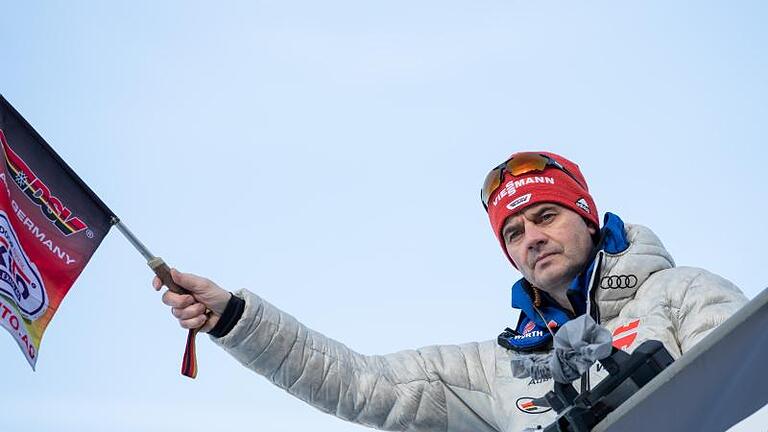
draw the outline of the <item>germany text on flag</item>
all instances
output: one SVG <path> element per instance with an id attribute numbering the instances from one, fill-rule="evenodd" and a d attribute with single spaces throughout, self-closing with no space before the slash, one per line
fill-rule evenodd
<path id="1" fill-rule="evenodd" d="M 0 324 L 13 336 L 34 370 L 42 336 L 61 302 L 117 218 L 4 98 L 0 95 L 0 141 L 2 148 L 0 163 Z"/>

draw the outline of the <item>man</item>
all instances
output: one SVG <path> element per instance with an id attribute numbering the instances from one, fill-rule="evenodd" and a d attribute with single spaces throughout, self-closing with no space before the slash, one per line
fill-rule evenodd
<path id="1" fill-rule="evenodd" d="M 725 279 L 698 268 L 677 267 L 657 237 L 646 227 L 624 224 L 619 217 L 608 212 L 600 229 L 597 209 L 578 166 L 559 155 L 543 152 L 517 153 L 489 173 L 480 194 L 494 231 L 508 259 L 524 276 L 512 287 L 512 305 L 521 311 L 517 325 L 490 341 L 457 345 L 433 346 L 381 356 L 364 356 L 310 329 L 249 291 L 243 290 L 232 295 L 207 279 L 173 270 L 174 281 L 191 292 L 192 296 L 165 292 L 163 299 L 184 328 L 200 328 L 243 364 L 317 408 L 347 420 L 382 429 L 418 431 L 507 431 L 534 430 L 553 422 L 555 414 L 541 397 L 552 388 L 552 381 L 514 378 L 510 359 L 516 354 L 549 352 L 555 331 L 572 318 L 587 313 L 614 334 L 613 345 L 630 352 L 647 339 L 660 340 L 676 359 L 746 302 L 739 289 Z M 580 385 L 586 387 L 607 375 L 594 366 Z M 154 288 L 160 289 L 160 280 L 153 280 Z"/>

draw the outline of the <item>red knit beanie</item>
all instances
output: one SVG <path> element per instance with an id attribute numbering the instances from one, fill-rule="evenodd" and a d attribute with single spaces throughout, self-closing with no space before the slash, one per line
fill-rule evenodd
<path id="1" fill-rule="evenodd" d="M 587 184 L 578 166 L 569 160 L 559 155 L 547 152 L 535 152 L 549 157 L 566 169 L 576 180 L 561 170 L 553 166 L 547 166 L 541 171 L 533 171 L 516 176 L 508 172 L 504 173 L 501 185 L 489 196 L 488 207 L 488 213 L 493 231 L 499 241 L 504 253 L 517 269 L 517 266 L 508 255 L 503 237 L 501 233 L 505 220 L 511 215 L 516 214 L 537 203 L 546 202 L 556 203 L 572 210 L 581 216 L 587 223 L 599 229 L 598 211 L 592 197 L 589 193 Z M 512 155 L 510 159 L 514 157 L 517 153 Z"/>

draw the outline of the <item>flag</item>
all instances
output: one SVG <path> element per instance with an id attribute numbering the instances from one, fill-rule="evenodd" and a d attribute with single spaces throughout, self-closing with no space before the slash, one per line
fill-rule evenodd
<path id="1" fill-rule="evenodd" d="M 111 227 L 118 219 L 113 213 L 54 151 L 20 114 L 0 95 L 0 142 L 2 146 L 2 163 L 0 167 L 0 325 L 8 331 L 18 344 L 30 365 L 34 370 L 43 334 L 65 296 Z"/>

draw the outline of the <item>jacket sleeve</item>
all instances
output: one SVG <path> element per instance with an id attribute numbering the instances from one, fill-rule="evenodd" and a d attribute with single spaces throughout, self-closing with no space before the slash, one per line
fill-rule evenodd
<path id="1" fill-rule="evenodd" d="M 370 356 L 359 354 L 340 343 L 308 328 L 289 315 L 249 291 L 244 290 L 237 293 L 246 303 L 242 318 L 226 336 L 212 339 L 245 366 L 262 375 L 279 387 L 322 411 L 353 422 L 380 429 L 396 431 L 440 431 L 461 430 L 494 431 L 499 429 L 490 421 L 490 383 L 493 376 L 494 352 L 482 343 L 449 346 L 435 346 L 383 355 Z M 461 395 L 468 394 L 473 401 L 469 403 Z"/>
<path id="2" fill-rule="evenodd" d="M 717 275 L 705 270 L 682 267 L 678 267 L 677 270 L 685 273 L 685 277 L 688 282 L 683 290 L 676 289 L 671 292 L 671 304 L 673 321 L 676 325 L 678 343 L 683 354 L 748 302 L 739 288 L 729 281 Z"/>

